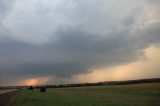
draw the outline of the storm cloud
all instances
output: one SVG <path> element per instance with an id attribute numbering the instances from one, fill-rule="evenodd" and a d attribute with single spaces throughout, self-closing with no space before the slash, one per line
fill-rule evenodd
<path id="1" fill-rule="evenodd" d="M 122 0 L 116 1 L 118 0 L 75 0 L 52 0 L 54 1 L 46 0 L 15 0 L 14 2 L 11 0 L 1 0 L 0 3 L 0 78 L 2 86 L 6 79 L 22 79 L 22 77 L 31 76 L 57 76 L 67 78 L 77 74 L 88 73 L 93 69 L 104 67 L 111 67 L 125 64 L 145 58 L 143 50 L 153 45 L 159 45 L 160 41 L 160 14 L 159 1 L 153 0 L 142 0 L 140 1 L 136 0 L 132 1 Z"/>

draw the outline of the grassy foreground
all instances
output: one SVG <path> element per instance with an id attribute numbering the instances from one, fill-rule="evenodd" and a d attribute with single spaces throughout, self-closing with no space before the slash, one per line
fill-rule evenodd
<path id="1" fill-rule="evenodd" d="M 122 85 L 102 86 L 87 87 L 69 88 L 63 88 L 49 89 L 48 88 L 46 93 L 42 93 L 37 90 L 31 91 L 27 90 L 23 90 L 14 98 L 13 99 L 11 103 L 11 106 L 160 106 L 160 83 L 149 83 L 147 84 L 142 84 Z"/>

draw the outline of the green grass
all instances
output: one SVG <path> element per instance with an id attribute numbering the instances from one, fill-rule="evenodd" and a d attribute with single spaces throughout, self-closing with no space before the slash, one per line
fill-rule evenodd
<path id="1" fill-rule="evenodd" d="M 147 84 L 142 84 L 122 85 L 102 86 L 87 87 L 69 88 L 63 88 L 49 89 L 48 88 L 46 93 L 42 93 L 37 90 L 32 91 L 26 90 L 22 90 L 12 101 L 12 102 L 11 106 L 160 106 L 160 83 L 149 83 Z"/>

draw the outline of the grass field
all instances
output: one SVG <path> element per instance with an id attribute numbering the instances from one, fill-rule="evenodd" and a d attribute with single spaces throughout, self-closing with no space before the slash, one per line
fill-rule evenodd
<path id="1" fill-rule="evenodd" d="M 11 103 L 11 106 L 160 106 L 160 83 L 148 83 L 146 84 L 139 84 L 125 85 L 121 85 L 101 86 L 86 87 L 68 88 L 61 88 L 47 89 L 47 93 L 42 93 L 37 90 L 31 91 L 27 90 L 23 90 L 14 98 L 13 99 Z"/>

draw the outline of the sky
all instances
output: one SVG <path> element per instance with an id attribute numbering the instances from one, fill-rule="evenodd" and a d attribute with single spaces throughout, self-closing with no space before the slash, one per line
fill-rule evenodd
<path id="1" fill-rule="evenodd" d="M 160 0 L 0 0 L 0 86 L 13 85 L 39 85 L 52 84 L 75 83 L 95 82 L 117 80 L 125 80 L 149 78 L 160 78 Z"/>

